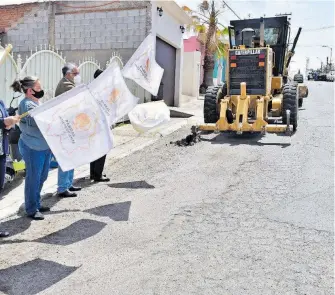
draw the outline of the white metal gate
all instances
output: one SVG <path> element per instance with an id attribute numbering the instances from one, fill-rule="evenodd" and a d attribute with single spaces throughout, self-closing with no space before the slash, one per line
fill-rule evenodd
<path id="1" fill-rule="evenodd" d="M 48 100 L 54 97 L 55 90 L 62 76 L 61 70 L 66 62 L 66 58 L 61 53 L 50 46 L 48 47 L 46 45 L 36 48 L 35 52 L 31 52 L 30 57 L 25 57 L 24 63 L 20 54 L 15 57 L 11 54 L 8 54 L 0 68 L 0 98 L 8 106 L 14 95 L 13 91 L 10 86 L 16 78 L 23 78 L 26 76 L 36 76 L 41 78 L 41 82 L 45 93 L 44 101 Z M 93 58 L 87 57 L 81 62 L 79 62 L 79 67 L 83 83 L 90 83 L 94 78 L 94 72 L 101 67 Z M 132 80 L 125 79 L 127 85 L 130 91 L 136 96 L 140 98 L 139 104 L 151 100 L 151 94 L 142 88 Z M 122 58 L 116 53 L 112 51 L 110 60 L 106 64 L 106 69 L 113 60 L 117 60 L 117 61 L 122 69 L 123 65 Z"/>
<path id="2" fill-rule="evenodd" d="M 3 62 L 0 67 L 0 99 L 4 101 L 7 107 L 8 106 L 13 96 L 13 92 L 10 86 L 18 75 L 19 71 L 17 64 L 14 59 L 12 55 L 7 55 L 7 56 Z"/>
<path id="3" fill-rule="evenodd" d="M 80 74 L 83 83 L 87 84 L 91 82 L 94 78 L 95 77 L 93 77 L 96 70 L 101 68 L 99 64 L 91 58 L 86 59 L 88 60 L 84 60 L 83 64 L 79 62 L 80 66 L 79 65 Z"/>
<path id="4" fill-rule="evenodd" d="M 57 52 L 49 48 L 49 50 L 46 49 L 38 51 L 36 49 L 36 52 L 31 54 L 20 71 L 19 76 L 21 79 L 27 76 L 36 76 L 42 79 L 41 80 L 42 86 L 45 92 L 44 101 L 48 100 L 54 97 L 55 92 L 57 85 L 62 77 L 62 68 L 66 62 L 64 58 Z"/>

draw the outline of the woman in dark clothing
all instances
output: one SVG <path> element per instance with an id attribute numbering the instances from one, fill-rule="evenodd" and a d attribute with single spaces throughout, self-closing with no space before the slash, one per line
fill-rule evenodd
<path id="1" fill-rule="evenodd" d="M 90 163 L 90 179 L 95 181 L 96 182 L 108 182 L 111 180 L 101 173 L 103 173 L 103 172 L 106 156 L 106 155 Z M 103 71 L 99 69 L 94 73 L 94 79 L 98 77 Z"/>
<path id="2" fill-rule="evenodd" d="M 11 128 L 17 123 L 19 122 L 19 116 L 8 116 L 4 103 L 0 99 L 0 194 L 4 186 L 5 175 L 6 169 L 6 156 L 9 152 L 8 145 L 9 147 L 8 140 L 8 133 Z M 7 237 L 10 233 L 3 231 L 0 230 L 0 238 L 5 237 Z"/>

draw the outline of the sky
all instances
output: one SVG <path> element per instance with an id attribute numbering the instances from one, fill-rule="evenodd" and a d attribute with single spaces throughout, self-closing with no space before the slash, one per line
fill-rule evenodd
<path id="1" fill-rule="evenodd" d="M 322 60 L 325 65 L 327 56 L 330 57 L 330 49 L 322 47 L 323 45 L 331 47 L 335 49 L 335 32 L 334 28 L 335 8 L 335 0 L 251 0 L 247 1 L 243 0 L 226 0 L 226 2 L 236 13 L 241 18 L 249 18 L 249 13 L 251 18 L 258 18 L 262 16 L 272 17 L 279 13 L 292 13 L 291 19 L 292 29 L 291 35 L 293 39 L 299 27 L 302 26 L 302 32 L 300 36 L 294 57 L 292 59 L 292 66 L 300 69 L 305 73 L 306 63 L 306 58 L 310 58 L 310 68 L 319 68 Z M 220 17 L 220 22 L 225 25 L 228 25 L 230 20 L 237 20 L 236 16 L 226 7 L 223 14 Z M 198 0 L 175 0 L 181 6 L 186 5 L 193 10 L 197 10 L 198 4 L 202 1 Z M 25 2 L 35 2 L 32 0 L 0 0 L 0 5 L 24 3 Z M 333 56 L 333 64 L 335 61 L 335 50 Z M 332 28 L 322 29 L 322 28 L 333 26 Z M 222 1 L 216 0 L 220 5 Z"/>
<path id="2" fill-rule="evenodd" d="M 232 8 L 240 18 L 249 18 L 249 13 L 251 18 L 258 18 L 262 16 L 272 17 L 277 14 L 292 13 L 291 18 L 292 39 L 294 39 L 298 29 L 301 25 L 302 30 L 291 65 L 305 73 L 306 63 L 306 58 L 310 59 L 309 65 L 313 68 L 319 68 L 322 60 L 325 65 L 326 57 L 330 55 L 330 49 L 321 46 L 325 45 L 335 49 L 334 30 L 334 19 L 335 9 L 334 0 L 330 0 L 326 1 L 322 0 L 265 0 L 259 1 L 251 0 L 247 1 L 241 0 L 224 0 Z M 220 18 L 220 22 L 224 25 L 228 25 L 230 20 L 236 20 L 237 18 L 229 9 L 225 7 L 224 12 Z M 175 0 L 181 6 L 186 5 L 193 10 L 196 10 L 200 0 Z M 335 50 L 333 53 L 333 64 L 335 61 Z M 325 29 L 318 29 L 331 26 L 333 28 Z M 217 4 L 221 4 L 221 0 L 217 0 Z"/>

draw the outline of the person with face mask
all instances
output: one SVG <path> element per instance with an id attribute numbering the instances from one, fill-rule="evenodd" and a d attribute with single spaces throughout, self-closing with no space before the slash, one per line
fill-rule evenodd
<path id="1" fill-rule="evenodd" d="M 51 151 L 47 143 L 39 129 L 34 119 L 28 115 L 22 118 L 19 125 L 21 132 L 19 142 L 19 149 L 25 163 L 26 167 L 25 188 L 24 192 L 25 198 L 25 209 L 28 216 L 35 220 L 44 220 L 43 212 L 50 211 L 50 208 L 41 205 L 41 191 L 44 183 L 47 179 L 50 165 L 51 155 Z M 18 109 L 19 115 L 25 114 L 40 105 L 40 100 L 44 95 L 40 81 L 37 77 L 25 77 L 24 79 L 15 81 L 11 86 L 15 92 L 19 92 L 24 93 L 25 97 L 20 103 Z"/>
<path id="2" fill-rule="evenodd" d="M 103 175 L 104 165 L 105 165 L 106 155 L 90 163 L 90 179 L 94 181 L 95 182 L 108 182 L 111 180 L 105 176 L 107 175 Z M 96 79 L 103 71 L 99 69 L 98 68 L 94 74 L 94 79 Z"/>
<path id="3" fill-rule="evenodd" d="M 56 89 L 55 95 L 56 97 L 72 89 L 80 84 L 81 80 L 79 70 L 75 64 L 69 63 L 62 68 L 63 77 L 60 81 Z M 73 186 L 74 170 L 64 172 L 59 166 L 58 171 L 58 187 L 57 191 L 59 197 L 64 198 L 71 197 L 75 197 L 77 196 L 76 192 L 81 190 L 81 188 Z"/>

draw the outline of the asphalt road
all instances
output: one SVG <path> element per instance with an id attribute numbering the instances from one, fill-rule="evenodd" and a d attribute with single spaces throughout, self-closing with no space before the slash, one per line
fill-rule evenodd
<path id="1" fill-rule="evenodd" d="M 169 143 L 184 138 L 190 130 L 185 128 L 149 147 L 115 163 L 108 163 L 107 173 L 112 179 L 110 184 L 91 185 L 87 180 L 79 180 L 86 187 L 77 199 L 59 201 L 53 196 L 45 201 L 54 207 L 44 222 L 31 222 L 23 217 L 14 217 L 0 225 L 12 231 L 12 238 L 0 241 L 0 290 L 6 294 L 119 294 L 144 295 L 159 294 L 333 294 L 334 148 L 334 83 L 309 82 L 310 95 L 300 112 L 298 131 L 291 138 L 269 134 L 262 138 L 225 136 L 212 134 L 203 136 L 203 141 L 191 147 L 180 147 Z"/>

